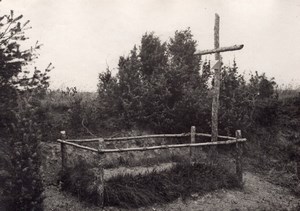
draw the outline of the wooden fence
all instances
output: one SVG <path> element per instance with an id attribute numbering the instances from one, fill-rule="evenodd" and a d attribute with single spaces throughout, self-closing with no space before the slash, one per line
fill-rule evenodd
<path id="1" fill-rule="evenodd" d="M 237 178 L 241 187 L 243 183 L 243 166 L 242 162 L 243 146 L 244 142 L 247 140 L 241 136 L 241 131 L 239 130 L 236 131 L 236 137 L 224 136 L 219 136 L 217 137 L 226 140 L 213 142 L 195 143 L 196 137 L 211 137 L 211 134 L 197 133 L 195 126 L 191 126 L 191 133 L 175 134 L 165 134 L 147 135 L 127 137 L 105 138 L 78 139 L 66 139 L 66 135 L 64 131 L 61 132 L 62 138 L 57 140 L 61 145 L 62 171 L 65 171 L 67 167 L 67 160 L 66 147 L 67 145 L 78 148 L 80 149 L 98 153 L 99 159 L 98 165 L 98 169 L 99 175 L 97 179 L 97 184 L 101 184 L 98 188 L 99 199 L 100 203 L 99 206 L 103 206 L 104 182 L 104 170 L 103 166 L 104 156 L 105 153 L 118 153 L 134 151 L 142 151 L 164 149 L 179 148 L 183 148 L 190 147 L 190 157 L 191 163 L 194 159 L 195 153 L 191 148 L 197 147 L 222 145 L 235 144 L 236 151 L 235 156 L 236 166 L 236 170 Z M 123 141 L 130 141 L 142 139 L 157 138 L 179 138 L 181 137 L 190 137 L 190 143 L 186 144 L 174 144 L 154 146 L 144 147 L 119 148 L 115 149 L 104 149 L 104 142 Z M 98 149 L 86 146 L 80 145 L 80 143 L 98 143 Z"/>

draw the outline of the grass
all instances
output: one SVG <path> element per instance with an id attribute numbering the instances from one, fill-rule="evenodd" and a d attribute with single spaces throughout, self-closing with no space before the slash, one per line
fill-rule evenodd
<path id="1" fill-rule="evenodd" d="M 216 166 L 211 166 L 203 164 L 197 164 L 193 165 L 188 163 L 175 164 L 171 169 L 166 169 L 158 172 L 154 170 L 146 174 L 136 174 L 138 175 L 124 174 L 118 175 L 110 178 L 105 182 L 104 203 L 105 206 L 113 206 L 127 208 L 134 208 L 152 205 L 156 203 L 164 203 L 171 202 L 181 197 L 184 199 L 188 198 L 191 194 L 196 193 L 201 194 L 221 188 L 231 188 L 238 187 L 238 183 L 236 177 L 223 168 Z M 98 204 L 97 185 L 95 182 L 96 174 L 88 164 L 81 163 L 73 168 L 68 169 L 67 173 L 62 175 L 63 189 L 72 193 L 80 199 L 87 201 L 94 204 Z"/>
<path id="2" fill-rule="evenodd" d="M 286 122 L 285 125 L 281 124 L 276 126 L 276 125 L 269 129 L 261 128 L 254 134 L 250 137 L 245 150 L 245 163 L 249 171 L 257 172 L 265 176 L 265 179 L 274 184 L 287 188 L 296 196 L 300 196 L 300 191 L 299 178 L 297 178 L 296 167 L 296 162 L 300 155 L 298 147 L 299 139 L 299 132 L 293 128 L 299 128 L 299 122 L 298 120 L 295 127 L 293 120 L 290 122 Z M 292 117 L 288 118 L 292 120 Z M 282 119 L 283 114 L 281 114 Z"/>

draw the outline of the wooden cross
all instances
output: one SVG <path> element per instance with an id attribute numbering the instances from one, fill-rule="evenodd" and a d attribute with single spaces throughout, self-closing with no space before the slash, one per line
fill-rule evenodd
<path id="1" fill-rule="evenodd" d="M 220 87 L 221 71 L 221 67 L 222 65 L 220 53 L 223 52 L 230 51 L 234 51 L 242 49 L 245 45 L 236 45 L 228 47 L 221 47 L 220 49 L 219 42 L 219 30 L 220 18 L 218 14 L 215 14 L 214 38 L 214 49 L 210 50 L 205 50 L 197 52 L 196 51 L 196 55 L 202 55 L 211 54 L 215 53 L 215 60 L 220 63 L 219 65 L 215 65 L 214 70 L 215 68 L 214 81 L 213 93 L 212 112 L 212 134 L 211 141 L 214 141 L 213 142 L 218 140 L 218 115 L 219 103 Z"/>

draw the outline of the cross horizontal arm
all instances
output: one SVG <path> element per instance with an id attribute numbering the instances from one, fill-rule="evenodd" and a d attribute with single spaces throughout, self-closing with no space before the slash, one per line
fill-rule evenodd
<path id="1" fill-rule="evenodd" d="M 229 51 L 234 51 L 242 49 L 244 47 L 243 43 L 242 45 L 236 45 L 228 47 L 224 47 L 208 50 L 199 51 L 194 54 L 196 55 L 203 55 L 217 53 Z"/>

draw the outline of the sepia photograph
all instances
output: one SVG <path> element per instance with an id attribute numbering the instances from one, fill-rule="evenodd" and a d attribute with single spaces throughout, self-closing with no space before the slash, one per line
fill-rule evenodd
<path id="1" fill-rule="evenodd" d="M 0 211 L 168 211 L 231 211 L 268 210 L 300 211 L 300 0 L 78 0 L 0 0 Z"/>

